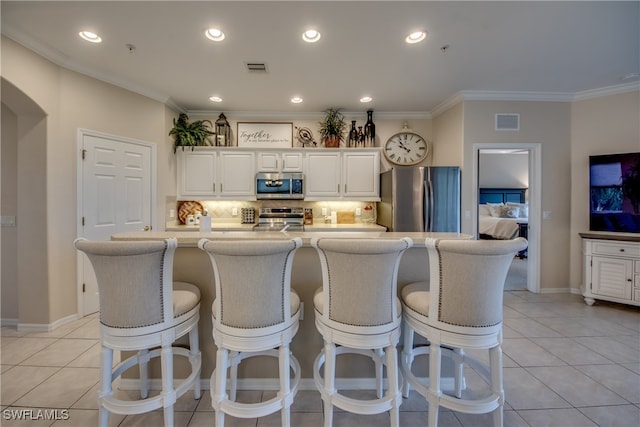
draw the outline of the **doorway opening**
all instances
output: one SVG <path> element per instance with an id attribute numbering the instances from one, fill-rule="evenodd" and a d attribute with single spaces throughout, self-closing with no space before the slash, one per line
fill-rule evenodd
<path id="1" fill-rule="evenodd" d="M 484 143 L 474 144 L 473 181 L 472 201 L 473 205 L 473 233 L 476 238 L 512 238 L 519 235 L 527 238 L 529 245 L 526 252 L 520 254 L 514 261 L 505 285 L 506 290 L 526 290 L 536 293 L 540 292 L 539 273 L 539 242 L 540 230 L 541 148 L 540 144 L 504 143 Z M 498 202 L 499 197 L 502 204 L 517 207 L 511 211 L 512 215 L 517 209 L 519 218 L 503 220 L 499 218 L 487 218 L 483 215 L 491 215 L 487 202 L 494 200 Z M 527 212 L 520 213 L 524 208 Z M 495 194 L 490 194 L 495 190 Z"/>

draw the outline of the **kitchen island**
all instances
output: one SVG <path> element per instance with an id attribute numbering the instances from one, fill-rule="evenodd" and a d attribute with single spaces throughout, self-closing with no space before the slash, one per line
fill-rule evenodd
<path id="1" fill-rule="evenodd" d="M 174 280 L 192 283 L 202 291 L 199 331 L 202 356 L 202 379 L 209 379 L 215 365 L 215 347 L 212 336 L 211 308 L 214 298 L 215 289 L 212 268 L 206 254 L 197 247 L 197 243 L 201 238 L 216 239 L 285 239 L 299 237 L 303 239 L 303 247 L 299 249 L 294 258 L 291 279 L 292 287 L 299 294 L 304 310 L 299 330 L 292 343 L 291 349 L 300 362 L 302 371 L 302 388 L 313 388 L 312 369 L 313 362 L 323 345 L 322 337 L 317 331 L 314 323 L 313 296 L 316 289 L 322 286 L 322 277 L 320 263 L 317 253 L 309 244 L 313 237 L 344 238 L 395 238 L 410 237 L 414 242 L 414 246 L 405 252 L 401 260 L 398 277 L 398 288 L 415 281 L 428 280 L 427 253 L 424 244 L 425 238 L 430 237 L 446 239 L 471 239 L 470 235 L 455 233 L 404 233 L 360 231 L 319 231 L 294 233 L 237 231 L 216 231 L 202 233 L 195 231 L 167 231 L 163 232 L 135 232 L 123 233 L 112 236 L 112 240 L 126 241 L 145 240 L 160 240 L 168 238 L 177 238 L 178 244 L 174 260 Z M 277 363 L 269 358 L 244 361 L 240 368 L 240 388 L 249 389 L 270 389 L 267 378 L 277 378 Z M 374 374 L 372 364 L 365 361 L 362 357 L 345 355 L 340 357 L 353 357 L 353 362 L 341 363 L 336 376 L 352 383 L 356 389 L 359 380 L 372 380 Z M 184 377 L 180 365 L 176 367 L 176 378 Z M 208 381 L 202 385 L 208 388 Z M 272 386 L 277 384 L 275 379 Z"/>

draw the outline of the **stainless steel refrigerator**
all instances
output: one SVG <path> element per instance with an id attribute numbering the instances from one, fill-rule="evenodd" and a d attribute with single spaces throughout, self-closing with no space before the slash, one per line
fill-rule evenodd
<path id="1" fill-rule="evenodd" d="M 460 232 L 460 167 L 407 167 L 405 168 L 394 168 L 380 174 L 380 184 L 381 200 L 378 204 L 377 211 L 378 224 L 387 227 L 388 231 L 399 232 Z"/>

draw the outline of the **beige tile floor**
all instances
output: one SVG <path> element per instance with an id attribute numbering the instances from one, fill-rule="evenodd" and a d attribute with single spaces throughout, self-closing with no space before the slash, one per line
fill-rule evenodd
<path id="1" fill-rule="evenodd" d="M 523 291 L 505 292 L 504 348 L 505 426 L 556 426 L 560 427 L 587 426 L 640 426 L 640 309 L 603 302 L 587 307 L 579 296 L 566 294 L 538 295 Z M 90 316 L 59 328 L 51 333 L 21 333 L 10 327 L 3 327 L 0 343 L 1 365 L 0 426 L 97 426 L 96 398 L 99 370 L 98 322 L 96 316 Z M 213 418 L 209 394 L 207 390 L 200 401 L 195 401 L 188 393 L 176 405 L 176 426 L 213 426 Z M 322 426 L 322 402 L 317 392 L 304 390 L 298 393 L 292 409 L 292 425 L 305 427 Z M 412 391 L 410 398 L 402 401 L 400 421 L 402 426 L 425 426 L 427 419 L 427 404 Z M 334 422 L 335 427 L 363 425 L 370 427 L 389 426 L 389 415 L 361 416 L 335 411 Z M 468 415 L 441 409 L 440 426 L 477 426 L 492 425 L 490 416 Z M 114 426 L 154 426 L 162 424 L 162 412 L 136 416 L 110 416 L 110 424 Z M 35 416 L 40 409 L 58 409 L 57 415 L 65 420 L 14 420 L 11 414 L 30 409 Z M 226 419 L 229 426 L 280 426 L 279 414 L 255 420 Z M 244 401 L 267 399 L 272 392 L 247 391 L 239 393 Z M 468 393 L 473 393 L 479 380 L 473 371 L 467 371 Z"/>

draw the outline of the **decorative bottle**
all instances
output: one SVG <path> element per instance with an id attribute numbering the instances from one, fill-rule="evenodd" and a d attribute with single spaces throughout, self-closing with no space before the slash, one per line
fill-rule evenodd
<path id="1" fill-rule="evenodd" d="M 356 121 L 352 119 L 351 131 L 350 129 L 348 140 L 348 147 L 355 147 L 357 146 L 358 138 L 358 132 L 356 128 Z"/>
<path id="2" fill-rule="evenodd" d="M 370 147 L 375 146 L 375 125 L 372 119 L 373 110 L 367 110 L 367 121 L 364 126 L 365 146 Z"/>
<path id="3" fill-rule="evenodd" d="M 363 146 L 365 141 L 365 136 L 363 130 L 362 131 L 363 127 L 362 126 L 358 126 L 358 132 L 357 145 L 359 146 Z"/>

